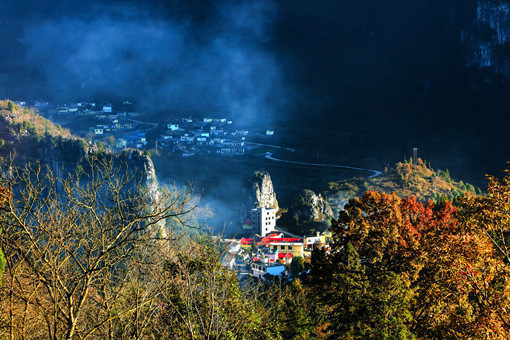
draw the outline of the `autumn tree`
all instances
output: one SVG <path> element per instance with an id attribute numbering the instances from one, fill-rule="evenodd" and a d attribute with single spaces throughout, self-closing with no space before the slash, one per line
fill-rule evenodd
<path id="1" fill-rule="evenodd" d="M 3 178 L 1 185 L 14 194 L 1 210 L 0 218 L 3 229 L 0 244 L 5 253 L 7 265 L 0 293 L 0 305 L 3 312 L 0 338 L 85 338 L 89 337 L 114 338 L 140 338 L 143 332 L 142 323 L 131 322 L 154 313 L 153 306 L 159 294 L 157 287 L 142 287 L 150 257 L 146 256 L 157 242 L 157 233 L 162 221 L 169 218 L 183 219 L 192 207 L 192 190 L 150 190 L 124 165 L 117 165 L 109 156 L 102 159 L 90 157 L 86 172 L 79 175 L 59 176 L 49 169 L 39 165 L 27 165 L 23 168 L 12 166 Z"/>
<path id="2" fill-rule="evenodd" d="M 508 338 L 509 279 L 508 260 L 506 256 L 508 210 L 510 194 L 510 181 L 507 177 L 501 183 L 491 178 L 486 197 L 466 197 L 461 200 L 460 211 L 447 201 L 440 207 L 436 207 L 430 202 L 424 205 L 412 197 L 403 200 L 392 194 L 368 192 L 361 198 L 351 200 L 332 224 L 333 240 L 330 251 L 316 250 L 312 258 L 312 284 L 319 299 L 331 308 L 330 321 L 335 337 L 362 338 L 377 336 L 393 338 L 410 338 L 417 336 L 424 339 L 491 338 Z M 352 320 L 362 320 L 354 324 Z"/>
<path id="3" fill-rule="evenodd" d="M 484 249 L 483 258 L 479 259 L 472 255 L 457 265 L 461 273 L 459 274 L 463 284 L 463 289 L 469 290 L 471 299 L 476 308 L 485 317 L 487 326 L 482 330 L 489 334 L 497 334 L 506 338 L 510 337 L 510 318 L 507 312 L 510 308 L 510 182 L 510 162 L 506 170 L 506 176 L 500 180 L 493 176 L 488 176 L 488 185 L 484 196 L 466 196 L 459 201 L 461 211 L 460 220 L 468 231 L 484 243 L 476 249 Z"/>
<path id="4" fill-rule="evenodd" d="M 315 289 L 318 299 L 331 308 L 329 324 L 334 338 L 361 339 L 377 335 L 382 338 L 409 339 L 414 338 L 408 329 L 412 319 L 409 309 L 410 301 L 413 296 L 411 286 L 412 279 L 420 269 L 419 234 L 402 216 L 400 209 L 400 199 L 395 195 L 382 194 L 374 192 L 368 192 L 360 199 L 351 200 L 340 214 L 338 219 L 332 222 L 333 239 L 330 252 L 319 250 L 315 251 L 312 258 L 311 282 Z"/>
<path id="5" fill-rule="evenodd" d="M 160 252 L 162 260 L 160 281 L 165 285 L 160 296 L 160 310 L 154 323 L 154 334 L 159 337 L 170 339 L 192 339 L 251 338 L 250 334 L 254 333 L 255 313 L 253 301 L 257 296 L 250 296 L 247 291 L 240 288 L 235 272 L 227 268 L 223 263 L 225 258 L 231 255 L 227 252 L 229 244 L 223 242 L 219 239 L 206 234 L 196 234 L 192 236 L 181 235 L 178 241 L 172 242 L 172 246 L 166 253 Z"/>

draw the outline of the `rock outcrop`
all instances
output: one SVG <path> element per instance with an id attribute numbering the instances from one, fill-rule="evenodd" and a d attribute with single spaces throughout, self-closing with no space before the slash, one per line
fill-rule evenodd
<path id="1" fill-rule="evenodd" d="M 259 207 L 272 208 L 278 210 L 280 210 L 270 175 L 267 171 L 261 170 L 255 172 L 244 189 L 244 201 L 242 205 L 241 218 L 243 220 L 249 218 L 251 209 Z"/>
<path id="2" fill-rule="evenodd" d="M 268 208 L 279 209 L 278 203 L 271 179 L 270 174 L 265 171 L 256 171 L 253 176 L 252 186 L 252 190 L 255 196 L 255 207 L 264 207 Z"/>
<path id="3" fill-rule="evenodd" d="M 302 221 L 311 222 L 323 222 L 327 220 L 332 218 L 334 214 L 332 209 L 328 202 L 325 200 L 321 194 L 317 194 L 311 190 L 305 189 L 300 196 L 296 199 L 295 203 L 291 208 L 292 214 L 298 218 Z"/>
<path id="4" fill-rule="evenodd" d="M 319 231 L 323 231 L 329 227 L 331 218 L 334 217 L 334 213 L 330 205 L 322 195 L 306 189 L 302 191 L 302 193 L 295 198 L 294 202 L 282 216 L 279 222 L 282 227 L 292 233 L 299 235 L 304 235 Z"/>

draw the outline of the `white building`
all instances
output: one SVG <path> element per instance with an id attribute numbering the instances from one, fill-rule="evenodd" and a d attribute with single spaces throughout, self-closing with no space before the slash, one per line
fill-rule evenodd
<path id="1" fill-rule="evenodd" d="M 94 133 L 96 135 L 103 135 L 104 131 L 104 128 L 100 126 L 97 127 L 89 128 L 89 131 Z"/>
<path id="2" fill-rule="evenodd" d="M 284 264 L 278 263 L 274 263 L 268 264 L 256 259 L 251 265 L 251 272 L 253 276 L 261 280 L 265 280 L 265 275 L 268 274 L 276 276 L 281 275 L 285 272 L 285 268 Z"/>
<path id="3" fill-rule="evenodd" d="M 195 138 L 194 136 L 190 136 L 189 134 L 184 134 L 186 135 L 181 136 L 181 141 L 184 142 L 188 142 L 190 143 L 194 142 Z"/>
<path id="4" fill-rule="evenodd" d="M 103 112 L 106 113 L 111 113 L 112 111 L 112 106 L 111 104 L 107 104 L 103 106 Z"/>
<path id="5" fill-rule="evenodd" d="M 256 230 L 259 235 L 264 236 L 271 232 L 275 231 L 276 223 L 276 209 L 260 207 L 255 209 L 252 209 L 251 214 L 251 219 Z"/>
<path id="6" fill-rule="evenodd" d="M 127 141 L 124 139 L 119 138 L 119 139 L 116 140 L 116 145 L 115 143 L 116 148 L 121 149 L 126 148 L 127 146 Z"/>

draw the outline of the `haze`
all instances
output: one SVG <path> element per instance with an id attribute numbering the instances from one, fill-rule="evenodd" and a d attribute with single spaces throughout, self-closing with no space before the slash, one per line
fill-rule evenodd
<path id="1" fill-rule="evenodd" d="M 508 1 L 481 1 L 493 6 L 490 11 L 475 1 L 441 0 L 394 1 L 390 4 L 374 0 L 352 1 L 146 1 L 72 1 L 36 2 L 26 1 L 5 1 L 0 8 L 0 40 L 4 48 L 0 68 L 0 96 L 14 100 L 97 101 L 133 100 L 141 109 L 160 118 L 170 112 L 206 112 L 210 115 L 228 115 L 248 125 L 270 122 L 286 130 L 279 137 L 286 143 L 304 143 L 300 131 L 305 131 L 308 145 L 323 152 L 352 159 L 354 164 L 377 168 L 409 156 L 413 147 L 419 147 L 421 155 L 437 166 L 451 168 L 455 174 L 481 187 L 486 173 L 499 174 L 508 158 L 507 132 L 509 100 L 506 95 L 509 73 L 503 66 L 508 59 L 506 40 L 488 44 L 497 34 L 479 15 L 485 13 L 503 27 L 507 24 L 499 14 Z M 485 43 L 495 47 L 491 62 L 485 65 L 479 54 Z"/>

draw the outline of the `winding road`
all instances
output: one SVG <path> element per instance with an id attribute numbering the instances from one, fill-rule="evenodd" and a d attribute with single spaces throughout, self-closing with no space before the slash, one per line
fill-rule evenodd
<path id="1" fill-rule="evenodd" d="M 265 154 L 265 158 L 275 161 L 293 164 L 304 165 L 323 167 L 337 168 L 341 168 L 362 171 L 371 172 L 374 174 L 368 177 L 369 178 L 373 178 L 378 176 L 382 174 L 382 172 L 380 171 L 369 169 L 355 167 L 340 165 L 328 164 L 312 163 L 295 161 L 278 159 L 273 157 L 271 152 L 266 152 Z"/>

